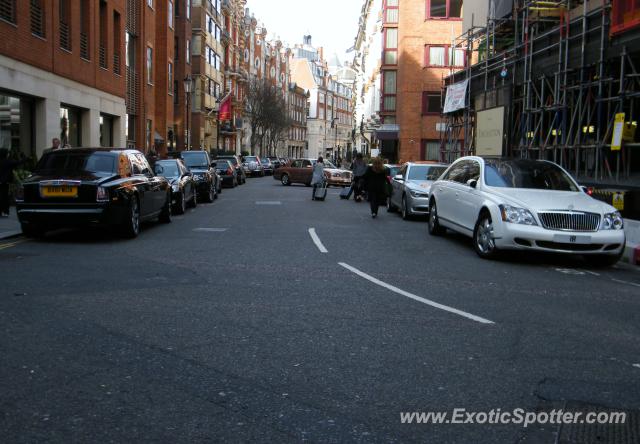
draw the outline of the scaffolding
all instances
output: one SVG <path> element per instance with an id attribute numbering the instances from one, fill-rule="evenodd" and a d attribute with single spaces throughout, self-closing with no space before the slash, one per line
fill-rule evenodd
<path id="1" fill-rule="evenodd" d="M 445 81 L 445 86 L 464 81 L 468 82 L 465 108 L 444 115 L 446 126 L 441 136 L 441 161 L 450 162 L 461 155 L 476 154 L 477 112 L 504 105 L 505 115 L 503 153 L 509 156 L 552 160 L 572 172 L 576 177 L 616 182 L 633 180 L 640 171 L 637 154 L 632 160 L 631 151 L 640 145 L 633 140 L 640 103 L 640 75 L 636 68 L 639 61 L 640 35 L 628 33 L 622 37 L 610 37 L 612 6 L 607 0 L 565 0 L 545 1 L 515 0 L 512 14 L 505 18 L 488 18 L 483 26 L 472 26 L 452 43 L 455 49 L 465 49 L 468 63 L 464 69 L 449 76 Z M 628 131 L 620 150 L 612 149 L 612 137 L 616 115 L 623 119 Z"/>

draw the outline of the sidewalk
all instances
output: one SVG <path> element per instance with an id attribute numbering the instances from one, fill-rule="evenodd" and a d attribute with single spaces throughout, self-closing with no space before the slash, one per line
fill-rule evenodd
<path id="1" fill-rule="evenodd" d="M 11 213 L 9 217 L 0 217 L 0 239 L 2 239 L 14 236 L 21 234 L 21 230 L 20 225 L 17 219 L 15 207 L 11 207 Z"/>

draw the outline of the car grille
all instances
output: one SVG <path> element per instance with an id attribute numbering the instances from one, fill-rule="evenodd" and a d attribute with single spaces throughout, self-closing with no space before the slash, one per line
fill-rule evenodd
<path id="1" fill-rule="evenodd" d="M 552 230 L 569 231 L 577 231 L 590 232 L 597 231 L 600 223 L 600 215 L 595 213 L 579 212 L 556 211 L 554 212 L 537 213 L 544 228 Z"/>

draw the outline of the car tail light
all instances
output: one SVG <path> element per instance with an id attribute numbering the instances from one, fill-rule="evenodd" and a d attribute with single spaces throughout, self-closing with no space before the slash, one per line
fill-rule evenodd
<path id="1" fill-rule="evenodd" d="M 233 170 L 230 168 L 228 169 L 227 169 L 225 174 L 227 175 L 231 175 L 233 174 Z"/>
<path id="2" fill-rule="evenodd" d="M 96 196 L 96 201 L 99 202 L 106 202 L 109 200 L 109 196 L 108 191 L 106 188 L 102 187 L 98 187 L 97 189 Z"/>

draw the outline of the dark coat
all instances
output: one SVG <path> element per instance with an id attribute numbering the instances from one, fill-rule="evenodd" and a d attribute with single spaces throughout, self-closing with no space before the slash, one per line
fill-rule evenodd
<path id="1" fill-rule="evenodd" d="M 369 195 L 376 194 L 378 197 L 383 198 L 386 196 L 387 172 L 386 168 L 381 172 L 377 173 L 373 171 L 372 167 L 368 167 L 364 175 L 365 184 L 365 188 Z"/>
<path id="2" fill-rule="evenodd" d="M 13 170 L 18 166 L 23 163 L 23 161 L 19 161 L 8 159 L 0 159 L 0 183 L 4 184 L 13 182 Z"/>

